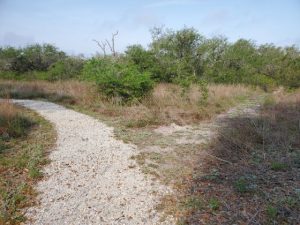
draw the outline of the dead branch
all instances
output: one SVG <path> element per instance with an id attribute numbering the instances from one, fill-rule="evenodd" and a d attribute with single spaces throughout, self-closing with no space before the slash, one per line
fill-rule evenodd
<path id="1" fill-rule="evenodd" d="M 108 44 L 102 41 L 101 42 L 101 43 L 98 41 L 94 39 L 92 40 L 97 43 L 97 44 L 102 50 L 105 57 L 106 55 L 106 46 Z"/>
<path id="2" fill-rule="evenodd" d="M 230 164 L 234 164 L 231 162 L 226 160 L 213 155 L 206 152 L 207 155 L 212 157 L 220 161 L 225 162 Z"/>
<path id="3" fill-rule="evenodd" d="M 118 54 L 116 53 L 115 48 L 115 38 L 118 34 L 118 31 L 116 31 L 116 32 L 112 34 L 111 44 L 106 38 L 106 43 L 107 43 L 114 57 Z"/>

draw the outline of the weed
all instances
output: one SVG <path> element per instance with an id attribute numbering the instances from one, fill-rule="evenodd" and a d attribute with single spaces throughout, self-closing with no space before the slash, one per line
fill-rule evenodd
<path id="1" fill-rule="evenodd" d="M 270 206 L 267 206 L 266 210 L 267 216 L 271 219 L 275 219 L 278 213 L 277 207 L 276 209 L 275 207 L 268 205 Z"/>
<path id="2" fill-rule="evenodd" d="M 218 210 L 220 206 L 220 201 L 219 203 L 218 199 L 214 198 L 211 198 L 209 201 L 209 208 L 211 208 L 213 210 Z"/>
<path id="3" fill-rule="evenodd" d="M 162 158 L 162 154 L 154 152 L 152 152 L 151 154 L 150 152 L 149 159 L 155 161 L 157 163 L 163 163 L 164 161 L 163 156 Z"/>
<path id="4" fill-rule="evenodd" d="M 300 203 L 299 202 L 300 198 L 288 196 L 288 197 L 283 198 L 282 201 L 283 203 L 288 205 L 289 207 L 293 207 L 291 208 L 298 206 L 296 205 Z"/>
<path id="5" fill-rule="evenodd" d="M 202 199 L 196 196 L 191 196 L 184 201 L 186 202 L 183 202 L 183 207 L 194 210 L 199 210 L 203 209 L 205 204 Z"/>
<path id="6" fill-rule="evenodd" d="M 219 179 L 220 174 L 218 170 L 214 168 L 213 168 L 208 175 L 204 175 L 202 178 L 206 180 L 208 180 L 215 181 Z"/>
<path id="7" fill-rule="evenodd" d="M 275 105 L 276 103 L 276 101 L 272 95 L 268 95 L 270 96 L 265 97 L 263 104 L 265 107 L 270 107 Z"/>
<path id="8" fill-rule="evenodd" d="M 239 178 L 234 184 L 235 189 L 240 193 L 245 193 L 249 191 L 248 184 L 248 183 L 245 178 Z"/>
<path id="9" fill-rule="evenodd" d="M 1 190 L 1 196 L 2 200 L 1 202 L 2 208 L 0 212 L 0 222 L 2 221 L 3 222 L 10 221 L 14 223 L 16 223 L 23 222 L 25 219 L 21 212 L 20 213 L 19 207 L 26 201 L 26 197 L 23 193 L 26 188 L 26 184 L 21 184 L 15 188 L 8 191 Z"/>
<path id="10" fill-rule="evenodd" d="M 34 124 L 29 118 L 22 116 L 17 108 L 7 100 L 6 101 L 0 102 L 0 136 L 2 136 L 2 139 L 8 139 L 11 137 L 20 137 L 26 134 L 26 132 L 30 127 L 34 125 Z"/>
<path id="11" fill-rule="evenodd" d="M 287 166 L 285 163 L 277 162 L 271 162 L 271 169 L 275 171 L 282 171 L 286 170 Z"/>

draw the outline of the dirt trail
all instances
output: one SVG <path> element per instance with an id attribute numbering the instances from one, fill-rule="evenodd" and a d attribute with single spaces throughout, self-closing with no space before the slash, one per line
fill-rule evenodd
<path id="1" fill-rule="evenodd" d="M 209 142 L 213 136 L 217 133 L 219 128 L 225 123 L 227 119 L 239 116 L 239 115 L 256 116 L 258 112 L 259 106 L 260 108 L 260 103 L 265 96 L 260 96 L 255 99 L 246 101 L 244 103 L 232 108 L 226 112 L 220 114 L 210 121 L 204 121 L 194 125 L 181 126 L 174 124 L 167 126 L 162 126 L 154 130 L 157 133 L 161 134 L 165 137 L 172 137 L 173 141 L 178 145 L 199 144 L 203 144 Z"/>
<path id="2" fill-rule="evenodd" d="M 154 209 L 161 196 L 168 193 L 170 189 L 148 178 L 139 170 L 134 161 L 129 158 L 138 153 L 135 146 L 126 144 L 114 138 L 113 129 L 93 118 L 55 104 L 47 102 L 28 100 L 13 100 L 14 103 L 24 106 L 36 111 L 55 125 L 58 135 L 56 147 L 49 156 L 51 161 L 44 169 L 45 179 L 38 183 L 37 189 L 40 193 L 39 197 L 40 205 L 28 209 L 26 215 L 29 219 L 28 224 L 59 225 L 66 224 L 70 225 L 95 224 L 174 224 L 171 218 L 161 222 L 159 213 Z"/>

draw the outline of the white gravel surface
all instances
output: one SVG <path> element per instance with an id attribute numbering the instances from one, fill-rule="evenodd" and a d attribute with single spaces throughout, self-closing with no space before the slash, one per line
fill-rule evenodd
<path id="1" fill-rule="evenodd" d="M 29 219 L 27 224 L 60 225 L 65 224 L 69 225 L 108 224 L 146 224 L 175 224 L 170 218 L 161 223 L 161 215 L 154 209 L 161 196 L 171 191 L 168 188 L 145 176 L 130 157 L 138 153 L 135 146 L 126 144 L 114 138 L 113 129 L 95 119 L 88 116 L 49 102 L 26 100 L 13 100 L 14 103 L 24 106 L 36 111 L 55 125 L 58 136 L 56 146 L 49 156 L 51 161 L 44 169 L 45 178 L 36 185 L 39 192 L 39 205 L 28 209 L 25 214 Z"/>

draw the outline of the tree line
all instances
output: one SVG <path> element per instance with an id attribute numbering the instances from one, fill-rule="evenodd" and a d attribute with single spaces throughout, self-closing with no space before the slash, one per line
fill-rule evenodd
<path id="1" fill-rule="evenodd" d="M 125 99 L 139 98 L 145 95 L 151 88 L 155 82 L 169 82 L 187 85 L 194 83 L 223 83 L 232 84 L 241 83 L 251 85 L 260 86 L 266 90 L 279 85 L 291 88 L 300 88 L 300 51 L 296 46 L 280 47 L 273 44 L 266 44 L 258 45 L 252 40 L 240 39 L 234 42 L 229 42 L 226 37 L 220 36 L 209 38 L 205 37 L 193 28 L 185 27 L 179 30 L 174 30 L 155 27 L 151 30 L 152 40 L 147 49 L 140 45 L 129 45 L 123 54 L 118 54 L 114 51 L 110 54 L 97 55 L 88 59 L 68 55 L 51 44 L 41 44 L 32 45 L 22 48 L 5 47 L 0 49 L 0 77 L 4 78 L 27 79 L 44 79 L 49 80 L 72 79 L 90 80 L 97 83 L 108 96 L 118 95 Z M 97 42 L 98 45 L 103 47 L 102 43 Z"/>

